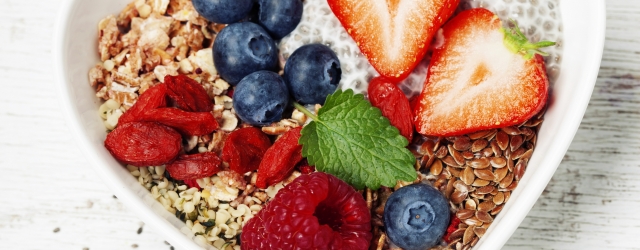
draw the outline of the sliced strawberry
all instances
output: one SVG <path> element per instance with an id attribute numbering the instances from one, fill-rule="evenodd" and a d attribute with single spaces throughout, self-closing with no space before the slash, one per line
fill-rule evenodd
<path id="1" fill-rule="evenodd" d="M 546 41 L 533 44 L 528 42 L 517 26 L 512 31 L 504 29 L 498 16 L 485 9 L 472 9 L 460 13 L 443 27 L 444 44 L 434 50 L 426 82 L 414 110 L 416 130 L 421 134 L 443 136 L 464 134 L 475 131 L 509 126 L 519 124 L 529 119 L 543 108 L 547 100 L 548 82 L 543 59 L 540 55 L 545 54 L 537 49 L 555 44 Z"/>
<path id="2" fill-rule="evenodd" d="M 443 23 L 451 16 L 458 5 L 459 0 L 327 0 L 330 8 L 340 21 L 348 33 L 356 42 L 362 52 L 371 64 L 381 75 L 398 81 L 404 79 L 422 59 L 426 52 L 433 36 Z"/>

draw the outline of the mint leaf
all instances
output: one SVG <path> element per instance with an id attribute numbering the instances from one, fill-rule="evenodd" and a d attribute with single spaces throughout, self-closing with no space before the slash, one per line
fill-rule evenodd
<path id="1" fill-rule="evenodd" d="M 299 143 L 303 145 L 302 154 L 308 161 L 310 165 L 315 165 L 317 170 L 332 174 L 352 185 L 358 189 L 362 189 L 366 186 L 376 191 L 381 185 L 392 187 L 396 185 L 397 180 L 413 181 L 416 177 L 414 166 L 416 160 L 412 153 L 406 149 L 408 142 L 405 137 L 401 136 L 396 128 L 389 124 L 389 120 L 381 115 L 380 110 L 374 107 L 360 94 L 354 95 L 353 89 L 344 91 L 339 90 L 328 96 L 324 106 L 319 110 L 318 116 L 308 115 L 314 120 L 302 129 Z M 298 109 L 304 109 L 303 107 L 297 104 Z M 308 112 L 305 108 L 304 112 Z"/>

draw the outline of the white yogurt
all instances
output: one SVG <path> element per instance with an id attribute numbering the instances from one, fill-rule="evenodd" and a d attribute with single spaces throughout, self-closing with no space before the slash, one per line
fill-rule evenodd
<path id="1" fill-rule="evenodd" d="M 344 89 L 352 89 L 357 93 L 366 94 L 368 83 L 372 78 L 379 75 L 360 51 L 353 39 L 348 35 L 329 7 L 326 0 L 305 0 L 302 19 L 297 28 L 290 34 L 282 39 L 279 45 L 282 63 L 300 46 L 311 43 L 319 43 L 324 44 L 332 48 L 340 60 L 342 69 L 342 76 L 339 88 Z M 459 9 L 461 10 L 478 7 L 484 7 L 496 13 L 506 24 L 509 19 L 516 20 L 525 35 L 533 42 L 544 40 L 555 41 L 558 45 L 542 49 L 550 54 L 545 61 L 550 81 L 553 85 L 558 74 L 562 50 L 562 26 L 558 10 L 559 0 L 462 0 Z M 423 60 L 405 80 L 399 85 L 409 98 L 419 94 L 425 81 L 429 59 L 428 53 Z"/>

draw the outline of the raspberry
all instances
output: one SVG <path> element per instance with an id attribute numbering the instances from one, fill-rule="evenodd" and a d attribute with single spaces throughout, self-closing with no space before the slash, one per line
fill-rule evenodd
<path id="1" fill-rule="evenodd" d="M 284 188 L 280 190 L 274 199 L 243 227 L 243 231 L 241 235 L 242 249 L 348 249 L 352 250 L 363 249 L 368 249 L 371 238 L 370 213 L 362 196 L 346 183 L 334 176 L 324 173 L 317 172 L 307 175 L 302 175 Z"/>

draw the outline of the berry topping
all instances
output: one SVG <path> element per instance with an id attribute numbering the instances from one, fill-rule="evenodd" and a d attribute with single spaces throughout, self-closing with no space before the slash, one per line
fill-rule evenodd
<path id="1" fill-rule="evenodd" d="M 202 16 L 211 22 L 218 23 L 227 24 L 236 22 L 247 16 L 253 7 L 254 1 L 252 0 L 192 0 L 192 3 L 197 12 Z"/>
<path id="2" fill-rule="evenodd" d="M 274 199 L 269 202 L 256 216 L 247 222 L 241 235 L 242 249 L 342 249 L 363 250 L 368 249 L 371 238 L 371 219 L 369 210 L 363 197 L 345 182 L 329 174 L 317 172 L 299 177 L 278 192 Z"/>
<path id="3" fill-rule="evenodd" d="M 418 250 L 427 249 L 438 244 L 445 233 L 449 222 L 450 215 L 448 202 L 440 192 L 431 186 L 424 184 L 415 184 L 403 187 L 393 192 L 386 202 L 383 216 L 385 222 L 386 232 L 390 240 L 398 246 L 406 250 Z"/>
<path id="4" fill-rule="evenodd" d="M 329 6 L 349 34 L 356 42 L 373 67 L 383 76 L 399 81 L 405 78 L 423 58 L 429 46 L 431 39 L 442 24 L 451 16 L 458 5 L 459 0 L 436 0 L 432 1 L 418 0 L 391 1 L 387 0 L 328 0 Z"/>
<path id="5" fill-rule="evenodd" d="M 413 126 L 413 116 L 409 102 L 407 98 L 400 88 L 389 80 L 381 77 L 377 77 L 372 79 L 368 87 L 368 97 L 373 107 L 380 108 L 382 115 L 389 119 L 390 123 L 398 129 L 401 135 L 407 138 L 408 142 L 412 141 L 414 131 Z"/>
<path id="6" fill-rule="evenodd" d="M 271 145 L 271 142 L 267 136 L 260 129 L 252 127 L 247 128 L 242 128 L 234 131 L 226 138 L 222 152 L 222 159 L 229 164 L 229 168 L 239 174 L 244 174 L 247 172 L 257 170 L 264 155 Z"/>
<path id="7" fill-rule="evenodd" d="M 215 40 L 213 50 L 213 54 L 214 64 L 220 76 L 230 84 L 235 85 L 244 77 L 251 73 L 261 70 L 276 70 L 278 63 L 277 48 L 274 41 L 270 36 L 260 25 L 249 22 L 231 24 L 220 31 Z"/>
<path id="8" fill-rule="evenodd" d="M 282 118 L 282 113 L 288 104 L 289 98 L 289 92 L 283 80 L 277 73 L 269 71 L 259 71 L 253 73 L 242 79 L 235 88 L 233 106 L 238 116 L 244 121 L 252 125 L 267 125 L 273 122 L 278 121 Z"/>
<path id="9" fill-rule="evenodd" d="M 298 144 L 302 127 L 298 127 L 288 131 L 267 150 L 259 165 L 256 186 L 260 188 L 266 188 L 279 182 L 290 175 L 296 165 L 303 159 L 301 153 L 302 145 Z"/>
<path id="10" fill-rule="evenodd" d="M 191 155 L 181 155 L 173 162 L 166 165 L 166 170 L 172 178 L 179 180 L 193 180 L 212 176 L 221 170 L 220 165 L 221 161 L 215 152 L 205 152 Z"/>
<path id="11" fill-rule="evenodd" d="M 320 44 L 309 44 L 299 48 L 290 56 L 285 65 L 284 72 L 284 78 L 295 100 L 303 104 L 323 104 L 325 100 L 326 96 L 334 92 L 339 84 L 342 72 L 340 66 L 340 62 L 335 53 L 327 46 Z"/>
<path id="12" fill-rule="evenodd" d="M 479 8 L 465 11 L 460 13 L 443 27 L 443 44 L 435 48 L 429 68 L 429 74 L 422 92 L 415 107 L 415 125 L 418 132 L 425 135 L 447 136 L 465 134 L 471 132 L 520 124 L 541 111 L 547 101 L 548 83 L 544 62 L 538 48 L 555 44 L 550 42 L 529 43 L 516 26 L 511 32 L 504 29 L 499 18 L 489 10 Z"/>
<path id="13" fill-rule="evenodd" d="M 140 167 L 151 166 L 157 166 L 166 164 L 173 160 L 180 152 L 182 148 L 182 136 L 175 130 L 166 126 L 151 122 L 128 122 L 130 123 L 121 124 L 114 130 L 107 135 L 104 144 L 107 150 L 118 160 L 124 163 Z"/>
<path id="14" fill-rule="evenodd" d="M 259 9 L 258 16 L 258 22 L 272 35 L 274 39 L 279 39 L 287 35 L 297 27 L 301 19 L 303 10 L 303 5 L 301 0 L 258 0 Z"/>
<path id="15" fill-rule="evenodd" d="M 213 104 L 207 92 L 201 84 L 185 75 L 174 76 L 168 75 L 163 79 L 167 87 L 167 93 L 174 102 L 176 107 L 186 111 L 203 112 L 210 112 L 213 108 Z"/>

